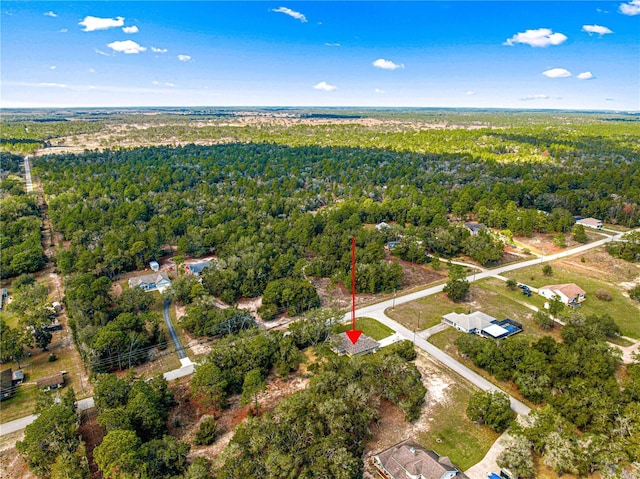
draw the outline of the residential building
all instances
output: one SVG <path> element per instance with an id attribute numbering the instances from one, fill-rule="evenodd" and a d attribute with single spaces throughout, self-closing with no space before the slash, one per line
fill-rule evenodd
<path id="1" fill-rule="evenodd" d="M 538 291 L 540 295 L 550 300 L 554 299 L 556 297 L 566 305 L 571 306 L 577 306 L 586 299 L 586 292 L 574 283 L 570 283 L 566 284 L 550 285 L 541 287 Z"/>
<path id="2" fill-rule="evenodd" d="M 0 373 L 0 400 L 8 399 L 13 395 L 15 391 L 15 387 L 12 380 L 12 369 L 10 368 L 5 370 Z"/>
<path id="3" fill-rule="evenodd" d="M 380 347 L 380 343 L 362 333 L 354 345 L 346 333 L 346 331 L 331 338 L 335 343 L 334 351 L 340 355 L 352 356 L 370 353 L 377 351 Z"/>
<path id="4" fill-rule="evenodd" d="M 453 312 L 443 316 L 443 322 L 452 326 L 459 330 L 468 333 L 473 333 L 482 336 L 495 339 L 500 339 L 522 332 L 522 325 L 514 320 L 507 318 L 503 320 L 498 320 L 480 311 L 476 311 L 469 314 L 457 313 Z"/>
<path id="5" fill-rule="evenodd" d="M 149 264 L 150 268 L 154 271 L 159 271 L 160 267 L 159 263 L 156 261 L 151 261 Z"/>
<path id="6" fill-rule="evenodd" d="M 478 235 L 480 232 L 487 229 L 486 225 L 482 223 L 478 223 L 464 222 L 464 227 L 469 230 L 472 236 Z"/>
<path id="7" fill-rule="evenodd" d="M 135 277 L 129 279 L 128 282 L 130 288 L 139 287 L 146 291 L 151 291 L 156 290 L 163 291 L 171 284 L 166 272 L 159 272 L 151 274 Z"/>
<path id="8" fill-rule="evenodd" d="M 373 464 L 382 478 L 389 479 L 467 479 L 466 475 L 459 470 L 446 456 L 440 456 L 434 451 L 427 450 L 409 440 L 406 440 L 376 455 L 372 459 Z"/>
<path id="9" fill-rule="evenodd" d="M 583 218 L 579 217 L 577 218 L 576 219 L 576 224 L 580 224 L 586 227 L 592 228 L 595 229 L 601 229 L 603 228 L 603 224 L 602 220 L 597 219 L 589 217 L 590 218 Z"/>
<path id="10" fill-rule="evenodd" d="M 62 373 L 58 373 L 51 376 L 44 377 L 37 380 L 37 388 L 47 391 L 54 389 L 62 388 L 65 382 L 64 377 Z"/>
<path id="11" fill-rule="evenodd" d="M 205 269 L 211 267 L 211 261 L 203 261 L 196 263 L 190 264 L 185 266 L 185 272 L 192 275 L 197 276 L 201 275 Z"/>

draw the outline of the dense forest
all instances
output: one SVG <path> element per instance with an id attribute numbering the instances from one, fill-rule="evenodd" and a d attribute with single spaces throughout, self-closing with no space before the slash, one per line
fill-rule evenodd
<path id="1" fill-rule="evenodd" d="M 514 338 L 504 342 L 487 341 L 472 335 L 461 336 L 456 342 L 459 352 L 500 380 L 513 382 L 525 398 L 544 407 L 533 412 L 528 426 L 515 428 L 512 435 L 517 436 L 511 452 L 505 455 L 505 466 L 513 470 L 521 477 L 533 477 L 531 454 L 533 450 L 542 457 L 542 461 L 558 473 L 588 474 L 597 470 L 606 470 L 610 464 L 637 460 L 640 455 L 640 437 L 636 432 L 640 424 L 640 369 L 638 363 L 628 365 L 623 378 L 617 377 L 620 373 L 617 367 L 620 352 L 607 344 L 606 340 L 621 335 L 617 325 L 608 317 L 584 317 L 577 312 L 561 330 L 562 343 L 547 335 L 531 343 L 527 338 Z"/>

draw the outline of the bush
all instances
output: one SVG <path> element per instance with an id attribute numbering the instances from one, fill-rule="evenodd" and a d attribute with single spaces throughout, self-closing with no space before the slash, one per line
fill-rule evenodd
<path id="1" fill-rule="evenodd" d="M 514 291 L 517 289 L 517 282 L 515 279 L 511 278 L 507 280 L 506 285 L 509 290 Z"/>
<path id="2" fill-rule="evenodd" d="M 493 430 L 497 432 L 502 432 L 511 424 L 515 417 L 515 413 L 511 409 L 509 396 L 501 391 L 487 392 L 476 392 L 470 399 L 467 409 L 467 415 L 471 421 L 486 425 Z"/>
<path id="3" fill-rule="evenodd" d="M 51 353 L 48 358 L 48 362 L 53 362 L 57 360 L 57 356 L 55 354 Z"/>
<path id="4" fill-rule="evenodd" d="M 550 329 L 554 326 L 554 322 L 552 318 L 547 313 L 542 310 L 538 310 L 534 315 L 534 319 L 536 323 L 541 329 L 546 331 Z"/>
<path id="5" fill-rule="evenodd" d="M 543 274 L 546 276 L 552 276 L 553 274 L 553 269 L 551 265 L 547 264 L 545 264 L 542 269 Z"/>
<path id="6" fill-rule="evenodd" d="M 595 294 L 596 298 L 603 301 L 611 301 L 612 297 L 610 292 L 604 289 L 598 289 Z"/>
<path id="7" fill-rule="evenodd" d="M 264 304 L 258 308 L 257 312 L 264 321 L 269 321 L 274 319 L 278 313 L 278 307 L 274 304 Z"/>
<path id="8" fill-rule="evenodd" d="M 215 440 L 217 435 L 218 429 L 216 421 L 213 417 L 207 417 L 202 421 L 194 439 L 194 444 L 199 445 L 211 445 Z"/>
<path id="9" fill-rule="evenodd" d="M 630 298 L 633 299 L 640 302 L 640 285 L 639 285 L 629 291 Z"/>

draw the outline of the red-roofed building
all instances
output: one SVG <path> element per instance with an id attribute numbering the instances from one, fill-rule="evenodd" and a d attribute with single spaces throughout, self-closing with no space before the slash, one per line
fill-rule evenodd
<path id="1" fill-rule="evenodd" d="M 570 283 L 566 284 L 549 285 L 539 288 L 539 294 L 548 299 L 554 299 L 554 297 L 558 297 L 565 305 L 572 306 L 578 305 L 586 299 L 586 292 L 574 283 Z"/>

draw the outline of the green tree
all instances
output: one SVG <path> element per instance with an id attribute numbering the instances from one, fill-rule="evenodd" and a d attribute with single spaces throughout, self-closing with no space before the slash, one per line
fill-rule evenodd
<path id="1" fill-rule="evenodd" d="M 629 294 L 630 298 L 636 301 L 639 301 L 640 303 L 640 285 L 638 285 L 630 290 L 629 289 Z"/>
<path id="2" fill-rule="evenodd" d="M 565 248 L 566 246 L 566 238 L 565 236 L 561 231 L 554 236 L 553 242 L 554 244 L 555 245 L 560 248 Z"/>
<path id="3" fill-rule="evenodd" d="M 25 334 L 19 330 L 9 327 L 3 318 L 0 318 L 0 359 L 3 361 L 15 361 L 20 369 L 20 361 L 24 356 Z"/>
<path id="4" fill-rule="evenodd" d="M 134 431 L 116 429 L 109 432 L 103 439 L 102 443 L 95 448 L 93 453 L 96 464 L 104 477 L 116 477 L 120 475 L 134 477 L 140 470 L 140 461 L 138 455 L 139 450 L 141 446 L 141 442 Z"/>
<path id="5" fill-rule="evenodd" d="M 554 325 L 554 321 L 549 314 L 542 310 L 540 310 L 534 313 L 534 319 L 536 323 L 542 330 L 546 331 L 552 329 Z"/>
<path id="6" fill-rule="evenodd" d="M 254 369 L 246 373 L 244 380 L 242 389 L 241 402 L 244 405 L 249 404 L 253 399 L 253 411 L 257 413 L 259 404 L 258 401 L 258 394 L 266 389 L 266 383 L 261 373 L 260 369 Z"/>
<path id="7" fill-rule="evenodd" d="M 467 415 L 470 420 L 486 425 L 496 432 L 502 432 L 509 426 L 515 417 L 515 413 L 511 410 L 509 397 L 504 393 L 499 391 L 477 392 L 470 398 L 467 410 Z"/>
<path id="8" fill-rule="evenodd" d="M 90 479 L 90 471 L 84 443 L 81 443 L 77 450 L 72 453 L 65 451 L 58 455 L 51 468 L 51 472 L 50 479 Z"/>
<path id="9" fill-rule="evenodd" d="M 534 477 L 535 467 L 533 456 L 531 449 L 531 443 L 525 438 L 521 436 L 513 436 L 505 445 L 505 449 L 501 452 L 496 461 L 499 467 L 508 469 L 517 477 L 524 479 Z"/>
<path id="10" fill-rule="evenodd" d="M 573 227 L 572 232 L 572 236 L 575 241 L 581 243 L 585 243 L 589 240 L 588 239 L 584 226 L 581 224 L 577 224 Z"/>
<path id="11" fill-rule="evenodd" d="M 513 278 L 509 278 L 506 283 L 507 288 L 512 291 L 518 290 L 517 289 L 517 281 L 514 279 Z"/>
<path id="12" fill-rule="evenodd" d="M 32 472 L 40 476 L 48 477 L 58 456 L 64 454 L 74 454 L 80 444 L 78 432 L 79 419 L 75 410 L 73 391 L 69 390 L 70 397 L 65 396 L 64 400 L 59 403 L 54 403 L 42 410 L 36 420 L 25 428 L 24 439 L 16 443 L 16 448 L 24 457 Z"/>
<path id="13" fill-rule="evenodd" d="M 218 431 L 218 427 L 215 418 L 209 416 L 203 419 L 195 435 L 194 440 L 194 444 L 199 445 L 208 445 L 212 444 L 215 440 L 217 436 Z"/>
<path id="14" fill-rule="evenodd" d="M 553 274 L 553 269 L 551 265 L 550 264 L 546 264 L 542 267 L 542 271 L 543 275 L 548 276 L 552 276 Z"/>
<path id="15" fill-rule="evenodd" d="M 556 295 L 548 302 L 549 306 L 548 311 L 549 309 L 549 313 L 552 317 L 556 317 L 561 314 L 564 309 L 565 305 L 564 304 L 558 296 Z"/>
<path id="16" fill-rule="evenodd" d="M 210 361 L 205 361 L 198 366 L 191 381 L 192 394 L 200 397 L 215 407 L 220 408 L 224 407 L 226 403 L 228 382 L 220 368 Z"/>

